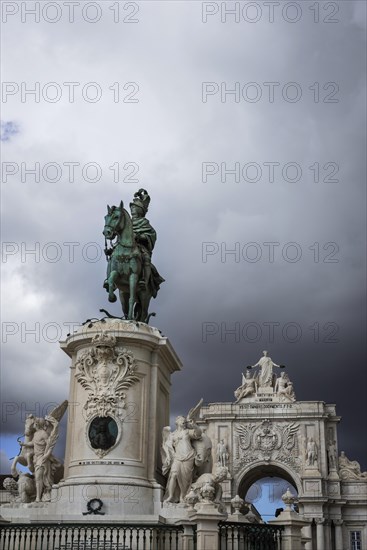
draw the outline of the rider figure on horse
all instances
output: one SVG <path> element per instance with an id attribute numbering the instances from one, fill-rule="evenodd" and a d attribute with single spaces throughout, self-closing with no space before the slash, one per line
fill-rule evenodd
<path id="1" fill-rule="evenodd" d="M 164 280 L 160 275 L 155 267 L 151 262 L 151 258 L 157 237 L 156 232 L 149 222 L 145 217 L 150 203 L 150 197 L 147 191 L 141 188 L 134 195 L 133 201 L 130 204 L 132 225 L 135 241 L 139 248 L 143 264 L 142 273 L 139 282 L 139 288 L 142 292 L 147 291 L 151 296 L 155 298 L 159 289 L 160 285 Z M 108 260 L 107 277 L 103 285 L 108 292 L 109 286 L 108 281 L 111 270 L 111 263 L 110 259 L 112 256 L 117 243 L 115 243 L 112 248 L 105 248 L 105 253 Z"/>
<path id="2" fill-rule="evenodd" d="M 157 236 L 155 231 L 148 220 L 145 218 L 150 202 L 150 197 L 146 190 L 141 188 L 134 195 L 134 199 L 130 204 L 130 208 L 134 235 L 137 243 L 141 251 L 143 260 L 143 270 L 142 277 L 139 282 L 139 286 L 144 289 L 147 288 L 151 274 L 151 257 Z"/>

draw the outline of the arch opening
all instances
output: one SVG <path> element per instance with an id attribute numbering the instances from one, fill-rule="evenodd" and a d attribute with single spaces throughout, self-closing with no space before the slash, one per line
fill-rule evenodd
<path id="1" fill-rule="evenodd" d="M 295 497 L 299 497 L 296 483 L 290 474 L 282 468 L 272 465 L 260 465 L 246 473 L 241 480 L 238 487 L 238 495 L 251 505 L 251 509 L 262 521 L 266 522 L 277 517 L 285 506 L 281 498 L 288 488 Z"/>

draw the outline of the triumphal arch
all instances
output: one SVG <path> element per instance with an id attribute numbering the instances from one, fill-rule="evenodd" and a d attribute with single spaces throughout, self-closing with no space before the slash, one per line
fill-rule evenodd
<path id="1" fill-rule="evenodd" d="M 361 472 L 358 462 L 349 460 L 342 450 L 339 455 L 337 430 L 340 419 L 336 412 L 336 406 L 319 401 L 297 401 L 293 385 L 285 368 L 273 362 L 267 353 L 263 351 L 263 357 L 242 376 L 242 383 L 234 392 L 234 401 L 229 403 L 211 403 L 201 408 L 201 425 L 213 442 L 216 462 L 227 464 L 231 477 L 225 482 L 224 499 L 229 507 L 232 498 L 237 494 L 244 498 L 253 483 L 265 477 L 279 477 L 285 480 L 297 491 L 299 512 L 311 523 L 302 529 L 308 540 L 306 550 L 319 550 L 352 548 L 351 539 L 356 538 L 355 548 L 363 548 L 362 541 L 367 541 L 367 472 Z"/>

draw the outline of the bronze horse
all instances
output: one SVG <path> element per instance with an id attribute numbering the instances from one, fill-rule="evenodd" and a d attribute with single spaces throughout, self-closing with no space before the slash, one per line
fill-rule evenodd
<path id="1" fill-rule="evenodd" d="M 126 319 L 148 322 L 148 312 L 149 304 L 152 294 L 148 284 L 146 288 L 140 288 L 139 282 L 142 276 L 143 262 L 142 252 L 136 241 L 133 230 L 132 219 L 121 201 L 119 206 L 107 206 L 107 212 L 103 234 L 105 238 L 111 241 L 116 238 L 116 242 L 113 245 L 108 262 L 107 274 L 107 278 L 104 285 L 108 293 L 108 300 L 114 303 L 117 299 L 114 293 L 118 288 L 122 308 Z"/>

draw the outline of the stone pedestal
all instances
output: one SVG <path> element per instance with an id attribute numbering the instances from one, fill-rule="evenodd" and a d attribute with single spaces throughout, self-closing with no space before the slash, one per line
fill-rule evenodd
<path id="1" fill-rule="evenodd" d="M 292 510 L 286 509 L 275 519 L 267 522 L 272 525 L 279 525 L 284 526 L 284 531 L 282 535 L 282 550 L 303 550 L 304 546 L 302 542 L 306 542 L 305 538 L 302 534 L 302 528 L 306 527 L 310 523 L 301 516 Z"/>
<path id="2" fill-rule="evenodd" d="M 33 522 L 40 519 L 74 521 L 81 519 L 112 521 L 116 520 L 141 521 L 157 520 L 161 509 L 162 484 L 160 449 L 162 427 L 169 425 L 169 407 L 170 379 L 173 372 L 180 370 L 181 364 L 168 339 L 162 336 L 158 330 L 145 324 L 115 319 L 108 319 L 85 325 L 61 343 L 61 348 L 71 358 L 69 402 L 64 477 L 58 485 L 53 487 L 51 500 L 42 511 L 30 508 Z M 99 499 L 103 505 L 101 509 L 104 515 L 82 515 L 87 511 L 87 504 L 93 499 Z M 99 501 L 95 500 L 92 506 L 99 506 Z"/>
<path id="3" fill-rule="evenodd" d="M 190 519 L 193 523 L 197 525 L 197 550 L 219 550 L 220 544 L 218 533 L 218 522 L 223 521 L 227 518 L 227 514 L 223 514 L 218 511 L 218 506 L 211 502 L 200 502 L 195 506 L 196 510 L 189 513 Z"/>
<path id="4" fill-rule="evenodd" d="M 161 516 L 164 518 L 166 522 L 171 523 L 179 523 L 182 521 L 190 521 L 189 514 L 190 510 L 189 506 L 183 503 L 173 503 L 163 502 L 161 509 Z"/>

